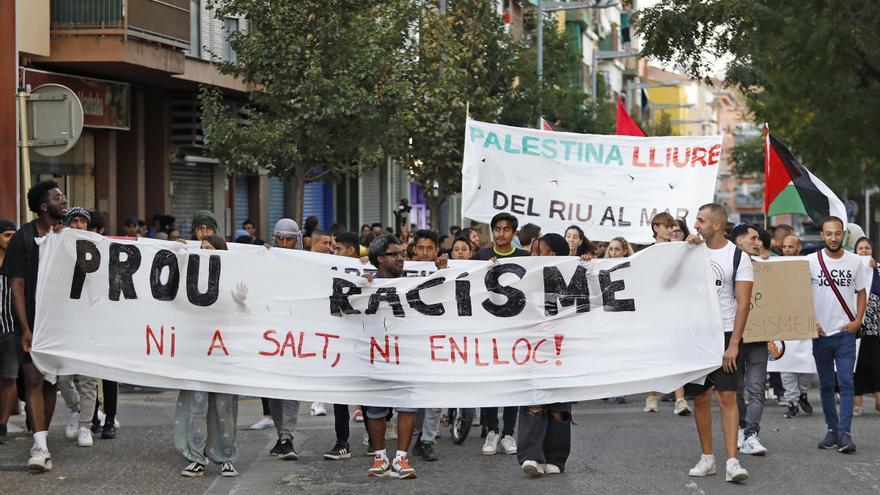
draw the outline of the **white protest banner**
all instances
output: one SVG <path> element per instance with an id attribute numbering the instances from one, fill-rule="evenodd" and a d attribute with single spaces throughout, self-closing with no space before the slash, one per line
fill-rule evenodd
<path id="1" fill-rule="evenodd" d="M 591 399 L 650 390 L 671 390 L 720 366 L 723 343 L 719 310 L 704 251 L 678 242 L 652 247 L 628 259 L 584 263 L 573 257 L 514 259 L 451 267 L 424 277 L 368 280 L 344 271 L 358 260 L 337 264 L 337 257 L 279 249 L 207 251 L 172 242 L 112 240 L 90 233 L 66 229 L 59 234 L 50 234 L 41 245 L 33 358 L 39 368 L 53 374 L 83 374 L 143 385 L 339 403 L 425 407 L 515 405 Z"/>
<path id="2" fill-rule="evenodd" d="M 644 244 L 653 242 L 650 220 L 656 212 L 665 211 L 692 224 L 699 206 L 713 201 L 721 154 L 722 136 L 635 137 L 610 135 L 588 135 L 521 128 L 486 123 L 467 119 L 462 176 L 462 215 L 487 224 L 495 214 L 503 211 L 515 215 L 521 224 L 533 223 L 548 231 L 561 232 L 571 224 L 579 225 L 591 240 L 608 241 L 615 236 L 623 236 L 631 242 Z"/>
<path id="3" fill-rule="evenodd" d="M 793 340 L 791 341 L 772 341 L 770 346 L 771 352 L 768 361 L 767 372 L 816 373 L 815 361 L 812 354 L 812 340 Z"/>

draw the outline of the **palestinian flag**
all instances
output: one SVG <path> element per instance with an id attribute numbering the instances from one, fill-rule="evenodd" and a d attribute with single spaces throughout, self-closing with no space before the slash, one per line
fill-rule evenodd
<path id="1" fill-rule="evenodd" d="M 765 182 L 764 211 L 768 217 L 788 213 L 798 213 L 808 215 L 817 225 L 823 217 L 834 216 L 846 222 L 847 216 L 844 204 L 826 185 L 802 165 L 784 145 L 767 131 L 765 150 Z"/>

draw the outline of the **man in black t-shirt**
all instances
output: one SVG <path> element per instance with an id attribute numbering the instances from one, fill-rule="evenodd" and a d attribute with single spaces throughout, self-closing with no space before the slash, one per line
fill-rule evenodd
<path id="1" fill-rule="evenodd" d="M 3 266 L 5 272 L 11 281 L 15 310 L 22 333 L 22 345 L 21 364 L 24 375 L 27 402 L 30 407 L 30 416 L 34 437 L 34 444 L 28 464 L 29 469 L 44 472 L 52 468 L 51 457 L 47 448 L 46 435 L 54 410 L 56 395 L 55 386 L 44 381 L 43 374 L 36 368 L 30 356 L 35 316 L 35 301 L 39 259 L 39 248 L 34 239 L 44 236 L 51 230 L 60 230 L 68 208 L 67 199 L 55 181 L 43 181 L 32 187 L 27 194 L 29 209 L 37 214 L 38 218 L 22 227 L 10 240 Z"/>
<path id="2" fill-rule="evenodd" d="M 490 260 L 493 258 L 500 258 L 524 256 L 530 256 L 529 251 L 515 248 L 511 243 L 518 228 L 518 220 L 512 215 L 508 213 L 498 213 L 492 219 L 490 225 L 494 241 L 494 246 L 480 249 L 474 257 L 475 260 Z"/>
<path id="3" fill-rule="evenodd" d="M 498 407 L 487 407 L 481 409 L 481 423 L 486 429 L 487 435 L 482 451 L 482 455 L 492 455 L 496 454 L 500 445 L 503 452 L 510 455 L 517 453 L 516 441 L 513 435 L 517 420 L 518 410 L 516 406 L 504 407 L 503 418 L 503 428 L 499 433 Z M 492 219 L 490 225 L 495 244 L 491 247 L 480 249 L 475 256 L 474 260 L 490 260 L 494 258 L 499 258 L 529 256 L 531 252 L 513 247 L 511 243 L 518 227 L 518 222 L 515 216 L 508 213 L 498 213 Z"/>

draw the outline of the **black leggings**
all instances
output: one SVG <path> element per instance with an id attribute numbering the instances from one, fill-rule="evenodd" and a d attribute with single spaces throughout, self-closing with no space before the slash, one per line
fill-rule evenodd
<path id="1" fill-rule="evenodd" d="M 265 398 L 261 398 L 262 407 L 263 411 L 263 416 L 267 417 L 271 416 L 271 413 L 269 403 L 269 399 Z"/>
<path id="2" fill-rule="evenodd" d="M 118 397 L 118 383 L 111 381 L 102 379 L 103 400 L 104 398 L 103 408 L 106 415 L 105 424 L 113 424 L 117 413 Z M 99 424 L 98 413 L 100 403 L 97 400 L 92 420 L 92 424 Z"/>
<path id="3" fill-rule="evenodd" d="M 333 404 L 334 412 L 334 417 L 336 437 L 337 442 L 348 443 L 350 434 L 349 421 L 350 420 L 348 406 L 344 404 Z"/>

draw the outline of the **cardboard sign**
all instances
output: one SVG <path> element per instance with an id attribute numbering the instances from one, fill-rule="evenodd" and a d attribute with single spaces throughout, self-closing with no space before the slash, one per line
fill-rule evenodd
<path id="1" fill-rule="evenodd" d="M 754 283 L 750 303 L 750 313 L 743 336 L 744 342 L 752 342 L 813 339 L 817 337 L 815 315 L 812 297 L 809 264 L 803 257 L 763 261 L 753 261 Z"/>

